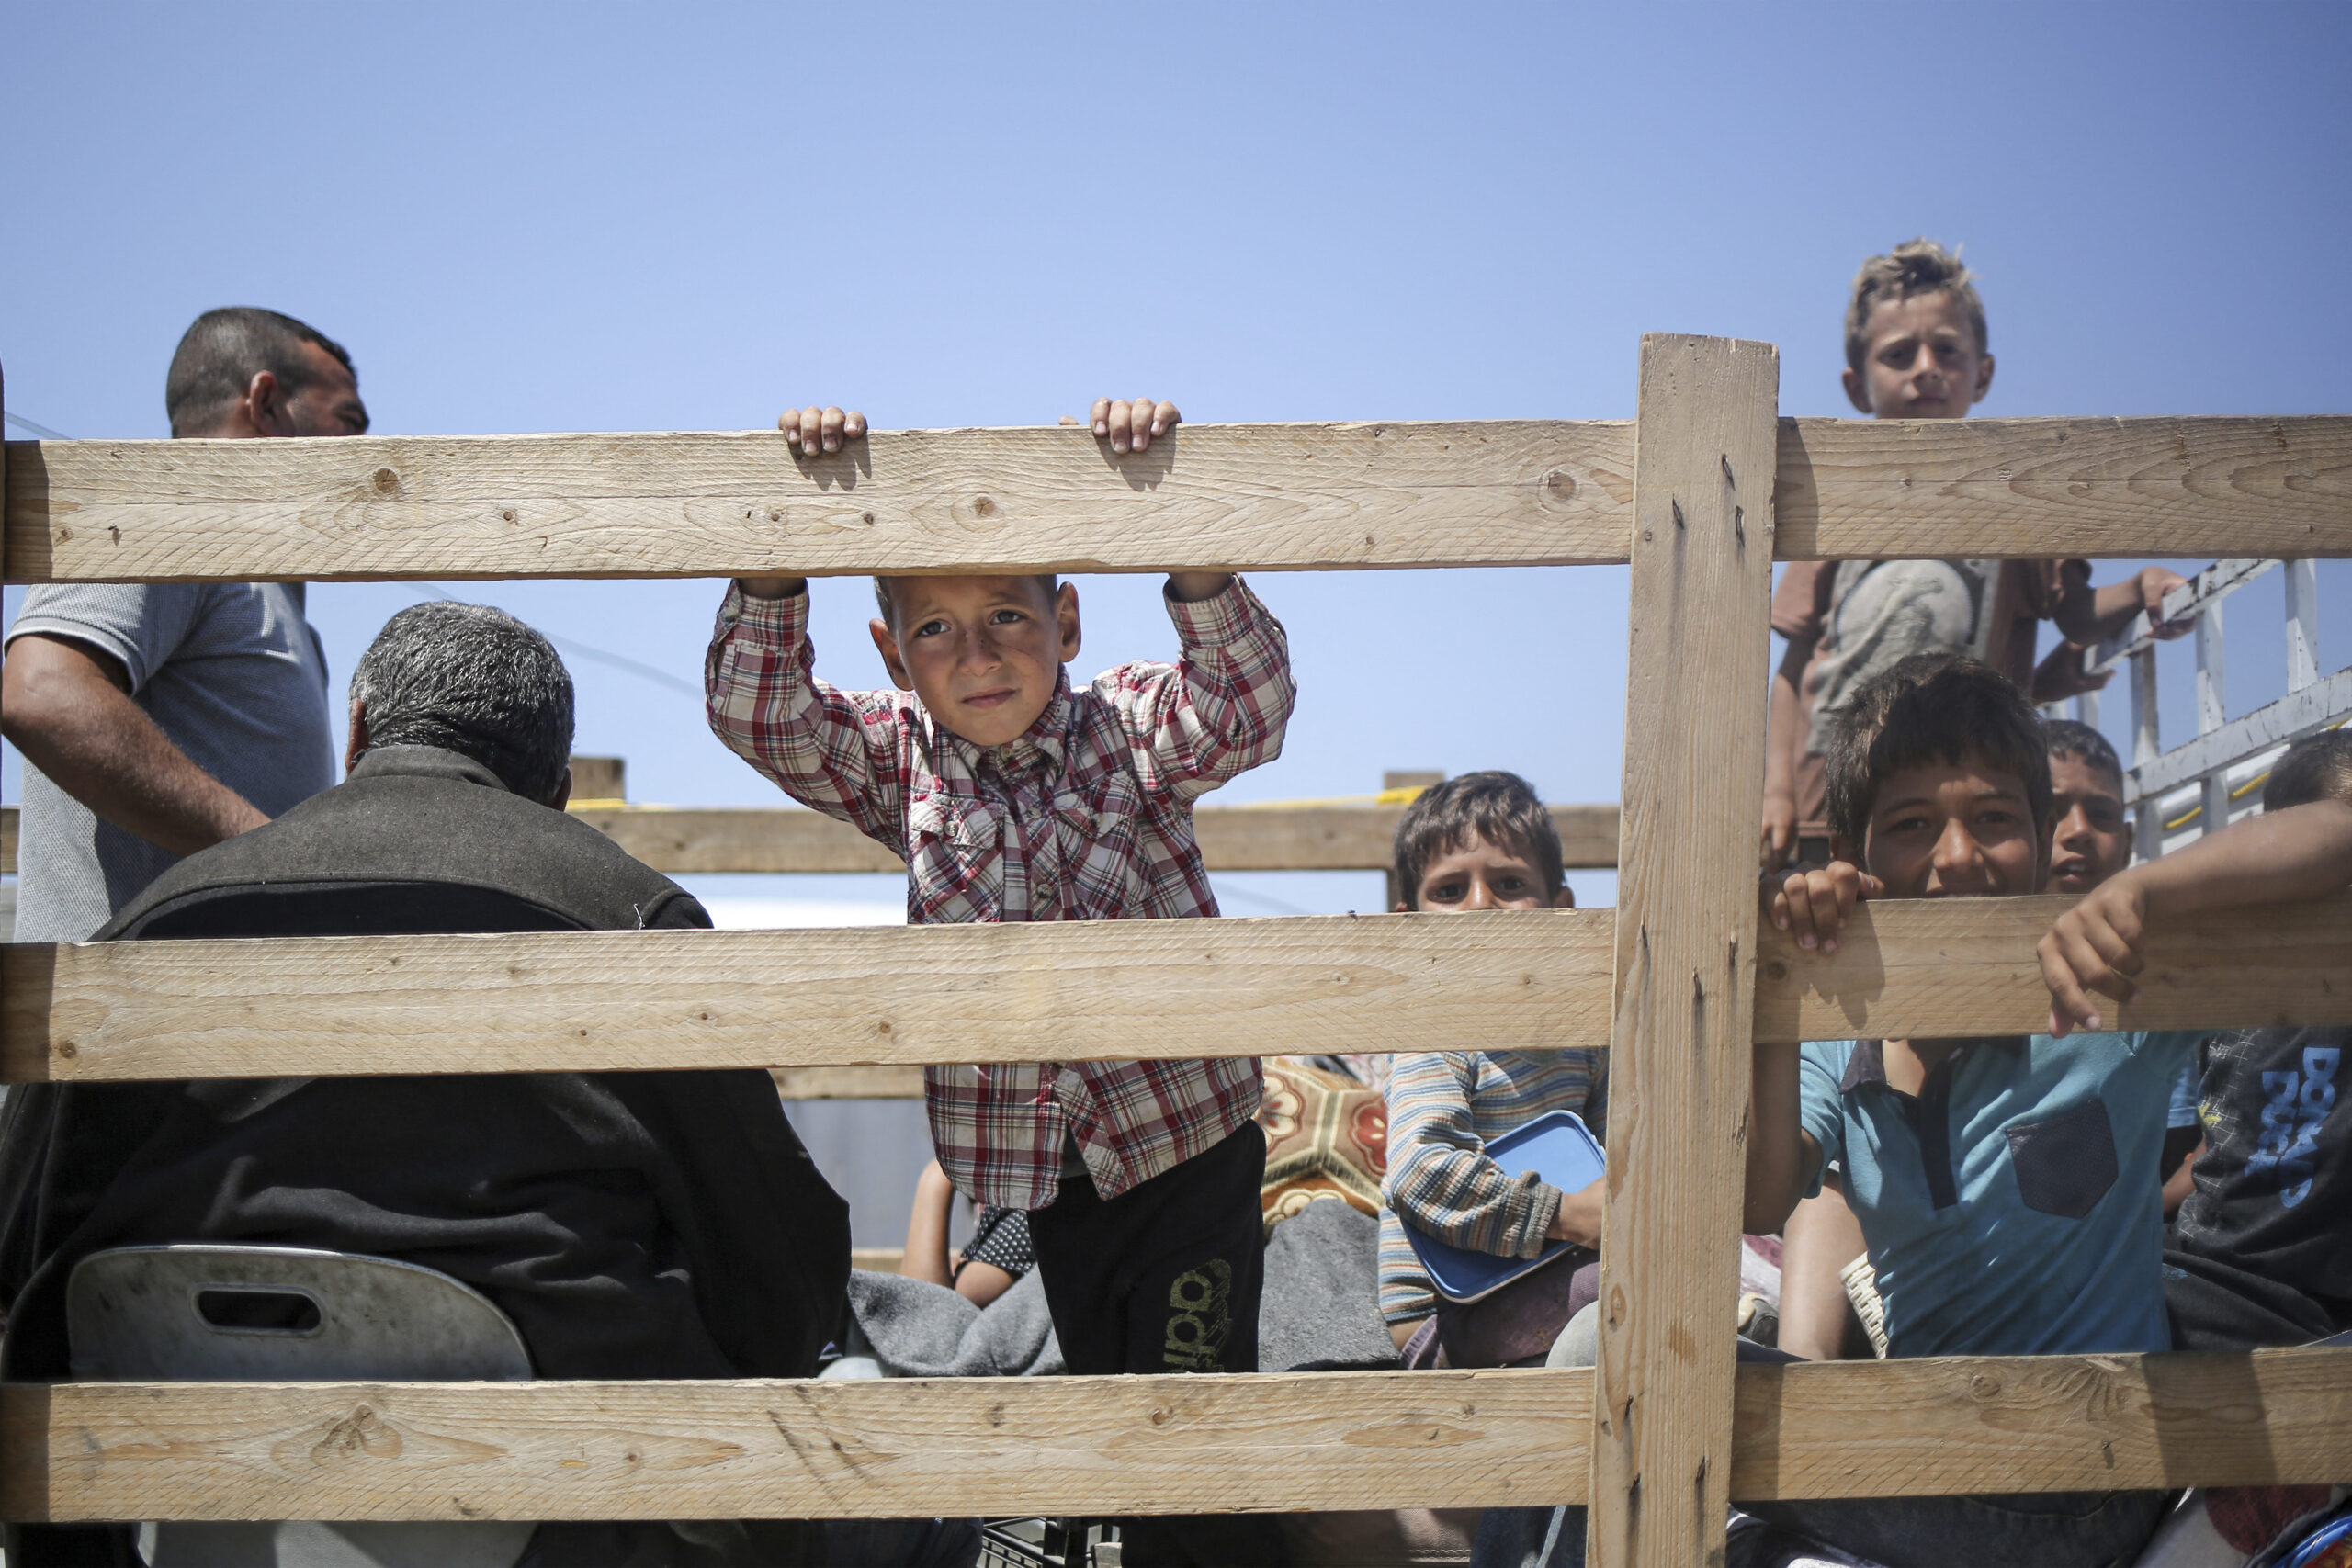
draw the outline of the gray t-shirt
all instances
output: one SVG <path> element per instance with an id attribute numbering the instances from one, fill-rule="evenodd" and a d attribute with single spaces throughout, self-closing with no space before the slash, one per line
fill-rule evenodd
<path id="1" fill-rule="evenodd" d="M 303 585 L 277 583 L 42 586 L 32 587 L 8 637 L 37 631 L 78 640 L 112 653 L 129 672 L 134 701 L 194 762 L 273 818 L 334 784 L 334 761 L 324 657 L 316 634 L 304 618 Z M 179 857 L 100 819 L 28 762 L 24 767 L 15 939 L 27 942 L 81 941 L 94 932 Z"/>

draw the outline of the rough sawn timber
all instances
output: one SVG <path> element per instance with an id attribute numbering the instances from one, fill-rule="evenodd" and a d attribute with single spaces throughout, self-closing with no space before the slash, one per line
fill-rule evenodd
<path id="1" fill-rule="evenodd" d="M 1345 1039 L 1352 1049 L 1392 1052 L 1510 1027 L 1530 1046 L 1604 1041 L 1611 914 L 1598 911 L 1547 911 L 1487 921 L 1411 916 L 1080 922 L 752 931 L 646 931 L 481 936 L 294 938 L 9 946 L 0 952 L 0 1081 L 741 1066 L 772 1067 L 1311 1053 Z"/>
<path id="2" fill-rule="evenodd" d="M 1085 428 L 879 431 L 835 454 L 803 458 L 770 432 L 14 444 L 6 512 L 11 581 L 423 580 L 549 577 L 661 577 L 944 571 L 1125 571 L 1220 567 L 1284 570 L 1449 564 L 1562 564 L 1624 559 L 1633 430 L 1624 423 L 1482 422 L 1185 425 L 1138 455 L 1115 456 Z"/>
<path id="3" fill-rule="evenodd" d="M 1790 935 L 1765 925 L 1759 931 L 1755 1037 L 1763 1042 L 2030 1033 L 2047 1029 L 2049 994 L 2040 976 L 2035 946 L 2074 898 L 2047 896 L 1906 901 L 1860 905 L 1833 954 L 1799 949 Z M 2104 1021 L 2120 1030 L 2352 1025 L 2352 892 L 2309 902 L 2251 908 L 2151 922 L 2138 996 L 2129 1004 L 2103 1000 Z"/>
<path id="4" fill-rule="evenodd" d="M 1643 338 L 1611 1052 L 1598 1364 L 1590 1460 L 1589 1556 L 1597 1568 L 1685 1568 L 1723 1557 L 1731 1459 L 1734 1326 L 1758 908 L 1753 863 L 1765 758 L 1764 704 L 1726 700 L 1726 694 L 1763 693 L 1768 676 L 1778 354 L 1767 344 L 1656 334 Z"/>
<path id="5" fill-rule="evenodd" d="M 1614 910 L 1598 908 L 1467 923 L 1435 916 L 708 932 L 639 932 L 0 946 L 0 1081 L 751 1066 L 775 1067 L 787 1098 L 912 1096 L 922 1061 L 1067 1059 L 1082 1042 L 1097 1055 L 1263 1055 L 1328 1050 L 1334 1030 L 1371 1049 L 1475 1049 L 1506 1031 L 1532 1048 L 1608 1044 Z M 1798 950 L 1785 934 L 1759 928 L 1755 1035 L 1760 1041 L 2033 1032 L 2048 1013 L 2033 947 L 2068 900 L 2049 897 L 1864 904 L 1833 955 Z M 2127 1029 L 2352 1023 L 2352 893 L 2305 904 L 2184 918 L 2153 931 L 2139 998 L 2118 1010 Z"/>
<path id="6" fill-rule="evenodd" d="M 1004 570 L 1134 571 L 1221 565 L 1257 570 L 1624 562 L 1630 547 L 1633 426 L 1618 422 L 1187 425 L 1138 457 L 1116 458 L 1082 428 L 878 432 L 835 456 L 801 459 L 773 432 L 6 444 L 6 581 L 432 580 Z M 2352 556 L 2352 417 L 1779 422 L 1781 558 L 1891 558 L 1966 551 L 1984 557 Z"/>
<path id="7" fill-rule="evenodd" d="M 848 826 L 815 811 L 781 807 L 626 807 L 577 809 L 572 815 L 605 832 L 631 855 L 665 873 L 891 873 L 904 870 L 899 855 Z M 1212 871 L 1335 870 L 1384 871 L 1393 866 L 1393 834 L 1405 807 L 1367 803 L 1328 806 L 1203 807 L 1193 816 L 1205 866 Z M 1551 808 L 1566 868 L 1593 868 L 1615 865 L 1618 815 L 1615 806 L 1558 806 Z"/>
<path id="8" fill-rule="evenodd" d="M 16 1384 L 0 1387 L 0 1515 L 18 1522 L 136 1518 L 648 1518 L 1056 1514 L 1528 1505 L 1582 1502 L 1592 1373 L 1583 1370 L 1183 1377 L 677 1382 Z M 1905 1495 L 1928 1477 L 1964 1493 L 2326 1483 L 2352 1472 L 2352 1349 L 2280 1349 L 2233 1354 L 1926 1359 L 1738 1368 L 1728 1492 L 1737 1499 Z"/>
<path id="9" fill-rule="evenodd" d="M 1780 422 L 1776 555 L 1783 559 L 1942 558 L 2339 557 L 2352 554 L 2352 417 L 2283 418 L 1985 419 L 1899 422 L 1801 419 Z"/>

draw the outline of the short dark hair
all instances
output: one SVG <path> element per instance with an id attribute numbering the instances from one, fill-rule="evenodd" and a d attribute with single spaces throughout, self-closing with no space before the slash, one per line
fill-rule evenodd
<path id="1" fill-rule="evenodd" d="M 396 746 L 428 746 L 456 751 L 491 769 L 516 795 L 551 804 L 567 773 L 574 728 L 573 685 L 562 661 L 544 637 L 500 609 L 447 600 L 415 605 L 393 615 L 361 658 L 352 675 L 351 698 L 364 705 L 369 750 Z"/>
<path id="2" fill-rule="evenodd" d="M 897 628 L 894 603 L 888 587 L 889 578 L 876 574 L 872 581 L 880 617 L 895 632 Z M 1052 573 L 1035 574 L 1035 581 L 1042 586 L 1046 602 L 1050 605 L 1058 592 L 1058 575 Z"/>
<path id="3" fill-rule="evenodd" d="M 2111 743 L 2097 729 L 2077 720 L 2056 718 L 2044 721 L 2048 755 L 2053 760 L 2077 760 L 2115 778 L 2120 791 L 2123 782 L 2124 770 Z"/>
<path id="4" fill-rule="evenodd" d="M 2053 807 L 2048 748 L 2039 713 L 2013 682 L 1973 658 L 1950 653 L 1922 653 L 1906 657 L 1860 684 L 1836 715 L 1825 760 L 1829 826 L 1856 855 L 1863 852 L 1879 787 L 1889 775 L 1905 769 L 1939 763 L 1957 766 L 1973 759 L 2013 773 L 2024 783 L 2037 835 L 2047 832 Z"/>
<path id="5" fill-rule="evenodd" d="M 1394 854 L 1399 895 L 1409 908 L 1418 908 L 1419 887 L 1431 860 L 1465 844 L 1474 833 L 1491 843 L 1516 851 L 1532 861 L 1544 882 L 1547 899 L 1556 899 L 1564 884 L 1563 855 L 1556 830 L 1549 812 L 1525 780 L 1507 771 L 1486 771 L 1458 776 L 1425 790 L 1408 805 L 1395 831 Z"/>
<path id="6" fill-rule="evenodd" d="M 2262 807 L 2267 813 L 2331 798 L 2352 805 L 2352 728 L 2340 727 L 2295 741 L 2273 766 L 2262 797 Z"/>
<path id="7" fill-rule="evenodd" d="M 276 311 L 252 307 L 229 307 L 207 311 L 197 319 L 181 339 L 167 374 L 165 401 L 174 437 L 199 435 L 216 427 L 259 372 L 266 370 L 290 393 L 316 378 L 300 350 L 305 344 L 317 345 L 356 376 L 347 350 L 303 322 Z"/>
<path id="8" fill-rule="evenodd" d="M 1980 355 L 1990 351 L 1985 311 L 1974 285 L 1974 276 L 1955 252 L 1922 236 L 1894 246 L 1890 253 L 1867 258 L 1853 281 L 1845 325 L 1848 367 L 1860 372 L 1869 350 L 1867 333 L 1870 317 L 1881 302 L 1904 300 L 1917 295 L 1948 292 L 1960 306 L 1971 327 Z"/>

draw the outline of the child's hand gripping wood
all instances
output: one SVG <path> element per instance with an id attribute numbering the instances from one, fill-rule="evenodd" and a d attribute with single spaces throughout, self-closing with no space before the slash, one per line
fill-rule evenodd
<path id="1" fill-rule="evenodd" d="M 2097 1032 L 2106 1027 L 2094 993 L 2127 1003 L 2137 992 L 2134 977 L 2144 970 L 2146 928 L 2167 916 L 2316 897 L 2352 884 L 2352 804 L 2325 799 L 2260 816 L 2211 833 L 2176 854 L 2128 869 L 2100 886 L 2061 917 L 2038 945 L 2037 957 L 2052 996 L 2050 1033 L 2062 1038 L 2077 1028 Z"/>
<path id="2" fill-rule="evenodd" d="M 1884 884 L 1844 861 L 1834 861 L 1819 870 L 1789 874 L 1775 890 L 1770 874 L 1765 876 L 1766 916 L 1777 930 L 1794 932 L 1799 947 L 1828 953 L 1838 950 L 1838 937 L 1857 901 L 1883 895 Z"/>

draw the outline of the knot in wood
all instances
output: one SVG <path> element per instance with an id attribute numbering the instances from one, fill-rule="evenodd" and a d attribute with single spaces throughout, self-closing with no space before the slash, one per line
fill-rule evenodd
<path id="1" fill-rule="evenodd" d="M 380 492 L 390 493 L 399 488 L 400 479 L 396 471 L 389 468 L 379 468 L 372 476 L 372 483 L 375 489 Z"/>

